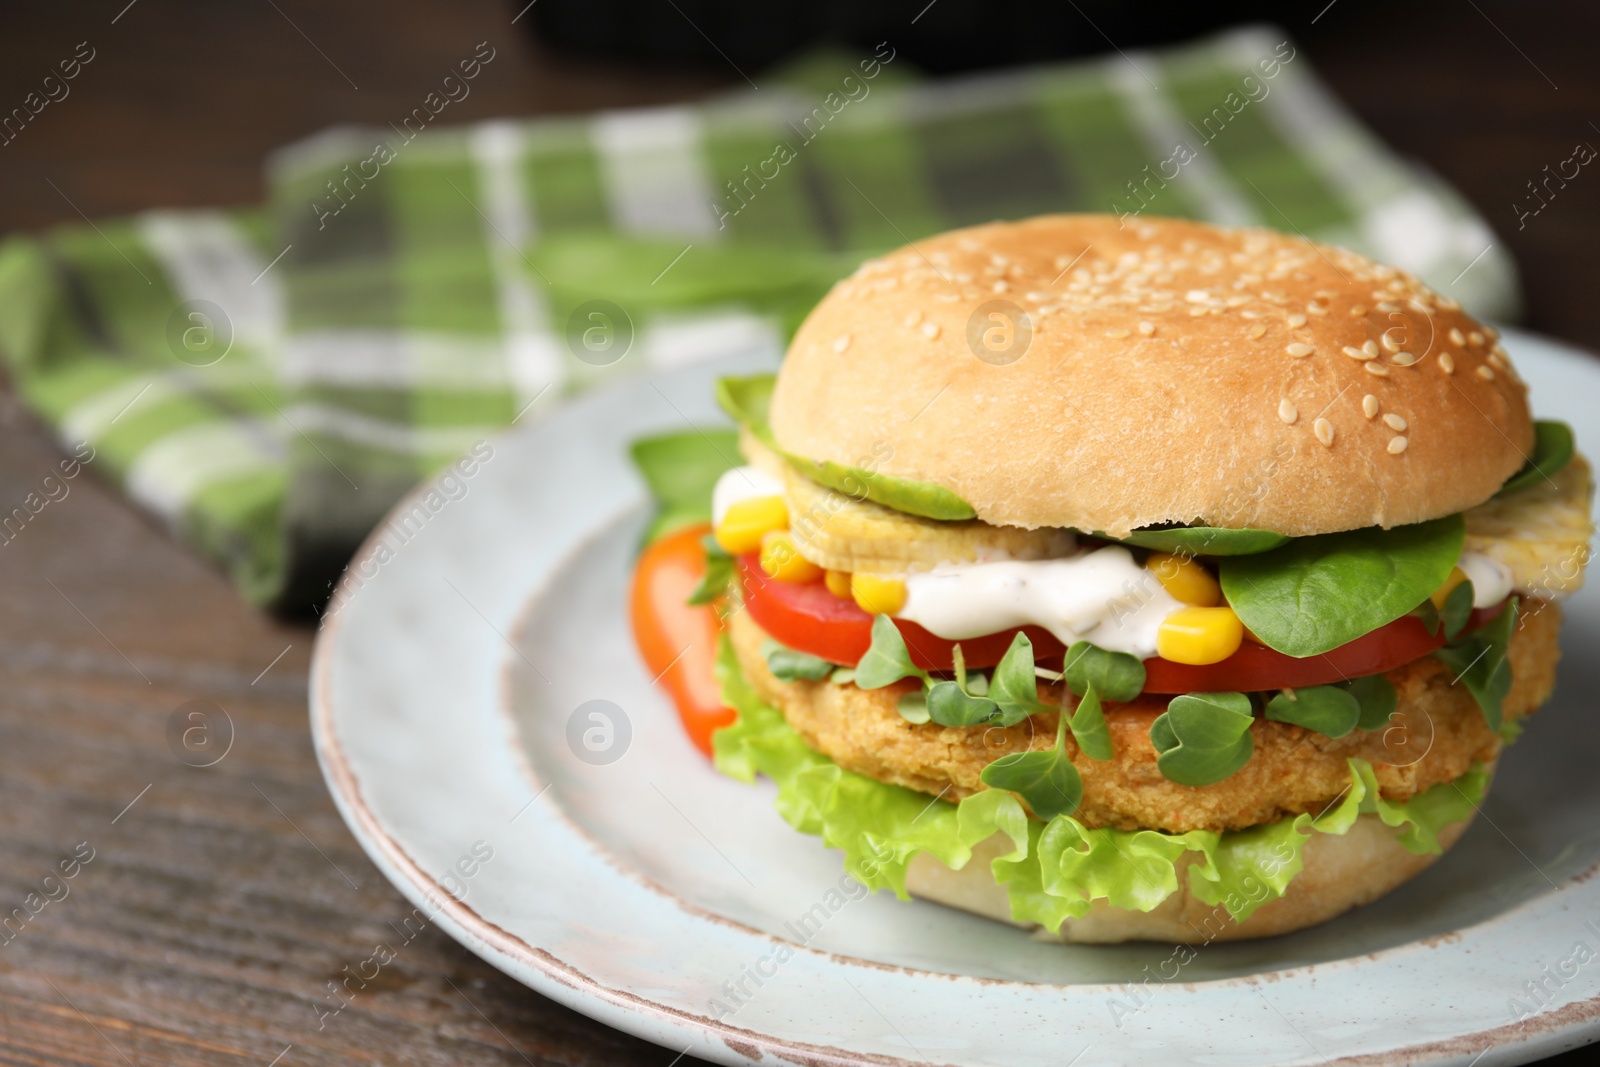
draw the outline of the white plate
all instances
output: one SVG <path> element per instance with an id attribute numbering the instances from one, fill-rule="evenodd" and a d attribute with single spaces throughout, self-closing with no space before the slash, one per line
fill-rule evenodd
<path id="1" fill-rule="evenodd" d="M 1439 864 L 1386 899 L 1318 928 L 1270 941 L 1206 947 L 1175 974 L 1169 946 L 1062 947 L 934 904 L 841 896 L 839 858 L 777 817 L 769 783 L 751 787 L 720 777 L 688 743 L 632 649 L 624 608 L 627 570 L 646 512 L 644 489 L 627 462 L 626 445 L 641 434 L 723 422 L 710 401 L 713 378 L 775 365 L 774 352 L 627 382 L 581 398 L 541 422 L 493 441 L 494 455 L 455 494 L 414 522 L 405 543 L 391 527 L 362 552 L 319 639 L 312 677 L 312 723 L 319 757 L 338 807 L 373 861 L 406 896 L 465 946 L 533 989 L 610 1025 L 712 1061 L 877 1064 L 1130 1064 L 1521 1063 L 1594 1038 L 1600 1003 L 1600 776 L 1595 773 L 1600 588 L 1594 583 L 1568 605 L 1560 691 L 1505 760 L 1483 817 Z M 1600 362 L 1527 334 L 1505 338 L 1543 416 L 1570 421 L 1589 456 L 1600 455 Z M 580 736 L 598 707 L 614 721 L 609 763 L 585 763 Z M 1514 997 L 1541 1009 L 1519 1022 Z M 1527 991 L 1543 983 L 1542 1007 Z"/>

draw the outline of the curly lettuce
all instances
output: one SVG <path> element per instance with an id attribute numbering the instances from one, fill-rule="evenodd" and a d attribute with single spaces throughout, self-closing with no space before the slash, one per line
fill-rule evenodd
<path id="1" fill-rule="evenodd" d="M 925 851 L 953 870 L 965 867 L 979 842 L 1003 833 L 1013 849 L 992 862 L 991 873 L 1008 893 L 1013 918 L 1058 932 L 1064 920 L 1085 915 L 1095 899 L 1126 910 L 1151 911 L 1178 889 L 1179 866 L 1186 853 L 1197 853 L 1186 869 L 1190 891 L 1205 904 L 1222 906 L 1235 921 L 1243 922 L 1263 904 L 1282 895 L 1301 868 L 1306 840 L 1315 832 L 1344 835 L 1362 813 L 1372 813 L 1397 831 L 1400 844 L 1415 854 L 1440 853 L 1439 832 L 1470 815 L 1483 798 L 1489 781 L 1487 769 L 1477 766 L 1457 780 L 1435 786 L 1402 803 L 1382 798 L 1371 764 L 1350 758 L 1350 785 L 1338 803 L 1315 818 L 1306 813 L 1239 831 L 1173 833 L 1088 828 L 1067 814 L 1043 822 L 1029 818 L 1013 794 L 992 788 L 953 804 L 849 771 L 808 747 L 777 710 L 763 700 L 743 674 L 725 637 L 716 664 L 726 704 L 738 713 L 735 721 L 712 736 L 716 766 L 722 773 L 749 783 L 762 773 L 778 785 L 777 810 L 792 826 L 843 852 L 846 871 L 870 889 L 886 889 L 907 900 L 906 871 L 914 855 Z"/>

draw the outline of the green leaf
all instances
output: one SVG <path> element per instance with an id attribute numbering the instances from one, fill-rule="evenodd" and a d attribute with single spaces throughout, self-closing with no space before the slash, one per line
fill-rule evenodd
<path id="1" fill-rule="evenodd" d="M 1487 789 L 1488 775 L 1480 765 L 1453 782 L 1441 783 L 1402 804 L 1383 800 L 1365 783 L 1373 770 L 1362 760 L 1350 760 L 1351 780 L 1343 801 L 1316 820 L 1305 814 L 1235 832 L 1170 834 L 1149 830 L 1087 829 L 1070 816 L 1059 816 L 1046 823 L 1029 819 L 1013 793 L 994 787 L 953 803 L 847 771 L 808 747 L 777 709 L 763 702 L 743 676 L 726 637 L 719 644 L 717 670 L 726 704 L 737 712 L 733 724 L 713 734 L 716 765 L 721 772 L 748 782 L 761 773 L 776 783 L 778 811 L 791 825 L 842 852 L 845 870 L 869 889 L 888 889 L 905 899 L 906 869 L 917 853 L 926 852 L 954 870 L 970 863 L 975 845 L 998 833 L 1010 841 L 1011 851 L 991 863 L 992 876 L 1009 898 L 1012 918 L 1058 931 L 1066 918 L 1085 915 L 1097 899 L 1119 909 L 1150 911 L 1179 890 L 1179 864 L 1186 865 L 1189 893 L 1241 921 L 1266 902 L 1280 896 L 1301 867 L 1303 847 L 1313 833 L 1345 834 L 1361 811 L 1372 811 L 1397 830 L 1399 842 L 1415 855 L 1439 853 L 1439 832 L 1468 815 Z M 1212 932 L 1208 919 L 1201 934 Z"/>
<path id="2" fill-rule="evenodd" d="M 1434 653 L 1456 676 L 1451 684 L 1463 684 L 1477 701 L 1491 729 L 1498 731 L 1502 724 L 1503 702 L 1512 682 L 1512 669 L 1506 653 L 1515 628 L 1519 602 L 1514 596 L 1496 618 L 1481 628 Z"/>
<path id="3" fill-rule="evenodd" d="M 897 702 L 897 710 L 903 719 L 914 724 L 924 724 L 932 721 L 927 692 L 919 688 L 903 694 Z"/>
<path id="4" fill-rule="evenodd" d="M 1551 420 L 1536 420 L 1534 454 L 1521 469 L 1503 484 L 1496 495 L 1505 495 L 1544 482 L 1562 469 L 1570 462 L 1575 450 L 1574 434 L 1571 428 L 1563 423 Z"/>
<path id="5" fill-rule="evenodd" d="M 778 680 L 788 682 L 800 679 L 816 681 L 829 677 L 835 669 L 835 665 L 822 658 L 786 647 L 773 639 L 767 638 L 761 643 L 760 650 L 769 670 Z"/>
<path id="6" fill-rule="evenodd" d="M 1265 715 L 1267 719 L 1297 725 L 1332 738 L 1342 738 L 1358 726 L 1363 710 L 1358 699 L 1345 689 L 1330 685 L 1323 685 L 1292 690 L 1292 696 L 1281 693 L 1271 698 L 1266 704 Z"/>
<path id="7" fill-rule="evenodd" d="M 1373 528 L 1294 539 L 1282 547 L 1259 555 L 1228 557 L 1221 560 L 1219 577 L 1227 601 L 1244 623 L 1266 645 L 1289 656 L 1307 657 L 1330 651 L 1411 612 L 1446 581 L 1460 557 L 1466 532 L 1463 517 L 1459 515 L 1386 530 Z"/>
<path id="8" fill-rule="evenodd" d="M 701 540 L 705 550 L 707 567 L 705 574 L 687 599 L 689 605 L 700 605 L 709 603 L 724 592 L 732 578 L 734 570 L 734 557 L 719 546 L 710 534 Z"/>
<path id="9" fill-rule="evenodd" d="M 1069 726 L 1080 749 L 1093 760 L 1108 760 L 1113 758 L 1114 752 L 1100 700 L 1092 683 L 1081 698 L 1078 706 L 1072 714 Z M 1064 707 L 1061 714 L 1067 715 Z"/>
<path id="10" fill-rule="evenodd" d="M 1397 693 L 1392 683 L 1382 673 L 1358 678 L 1342 683 L 1341 687 L 1357 700 L 1360 710 L 1357 727 L 1367 731 L 1381 729 L 1389 723 L 1397 707 Z"/>
<path id="11" fill-rule="evenodd" d="M 1431 599 L 1424 599 L 1410 614 L 1420 618 L 1430 635 L 1437 635 L 1442 624 L 1442 619 L 1438 609 L 1433 603 Z"/>
<path id="12" fill-rule="evenodd" d="M 836 668 L 831 674 L 829 680 L 835 684 L 843 685 L 846 684 L 853 684 L 855 679 L 855 669 L 851 667 L 845 667 L 841 666 Z"/>
<path id="13" fill-rule="evenodd" d="M 907 677 L 926 679 L 927 673 L 913 666 L 902 634 L 887 615 L 874 616 L 871 632 L 871 645 L 856 666 L 855 683 L 859 689 L 869 690 L 881 688 Z"/>
<path id="14" fill-rule="evenodd" d="M 1249 730 L 1254 720 L 1249 697 L 1240 693 L 1199 693 L 1176 696 L 1169 704 L 1168 709 L 1152 723 L 1150 736 L 1159 753 L 1156 766 L 1170 780 L 1182 785 L 1203 786 L 1222 781 L 1243 767 L 1252 755 L 1254 744 Z"/>
<path id="15" fill-rule="evenodd" d="M 1258 554 L 1278 547 L 1291 540 L 1288 536 L 1271 531 L 1249 528 L 1237 529 L 1187 526 L 1137 530 L 1117 540 L 1137 546 L 1164 552 L 1200 556 L 1230 556 Z"/>
<path id="16" fill-rule="evenodd" d="M 772 373 L 745 377 L 724 377 L 717 380 L 715 387 L 715 400 L 728 415 L 769 447 L 777 449 L 768 424 L 768 411 L 776 378 Z"/>
<path id="17" fill-rule="evenodd" d="M 1132 700 L 1143 690 L 1146 678 L 1145 666 L 1138 658 L 1126 653 L 1106 651 L 1084 640 L 1073 644 L 1066 652 L 1064 670 L 1067 687 L 1076 695 L 1083 696 L 1091 686 L 1106 700 L 1116 703 Z"/>
<path id="18" fill-rule="evenodd" d="M 927 693 L 927 705 L 932 721 L 946 727 L 964 727 L 978 725 L 988 721 L 999 711 L 994 700 L 970 695 L 955 681 L 940 681 L 932 684 Z"/>
<path id="19" fill-rule="evenodd" d="M 1473 609 L 1474 591 L 1470 579 L 1461 582 L 1447 597 L 1445 603 L 1440 611 L 1440 618 L 1446 640 L 1453 641 L 1462 632 L 1469 620 Z"/>
<path id="20" fill-rule="evenodd" d="M 722 378 L 716 384 L 716 400 L 727 413 L 802 474 L 819 484 L 857 498 L 864 498 L 905 513 L 938 520 L 962 520 L 974 518 L 976 511 L 955 493 L 934 484 L 888 475 L 859 467 L 801 457 L 780 449 L 771 431 L 767 416 L 776 376 L 770 375 Z"/>
<path id="21" fill-rule="evenodd" d="M 1032 715 L 1044 713 L 1055 709 L 1039 700 L 1031 639 L 1020 630 L 992 674 L 989 696 L 998 706 L 997 724 L 1004 726 L 1015 725 Z"/>
<path id="22" fill-rule="evenodd" d="M 678 432 L 639 439 L 631 445 L 630 454 L 657 506 L 657 513 L 646 533 L 645 544 L 684 526 L 709 521 L 711 493 L 718 478 L 727 470 L 742 463 L 737 446 L 737 432 L 725 429 L 707 429 Z"/>
<path id="23" fill-rule="evenodd" d="M 1031 751 L 1007 754 L 989 764 L 980 774 L 980 780 L 987 786 L 1019 794 L 1037 817 L 1046 820 L 1072 814 L 1082 799 L 1082 779 L 1064 751 L 1065 714 L 1058 729 L 1055 747 L 1048 751 Z"/>

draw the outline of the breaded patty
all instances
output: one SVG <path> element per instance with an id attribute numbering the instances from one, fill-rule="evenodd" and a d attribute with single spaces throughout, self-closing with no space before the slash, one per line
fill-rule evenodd
<path id="1" fill-rule="evenodd" d="M 1080 753 L 1069 731 L 1065 746 L 1083 780 L 1084 796 L 1076 817 L 1087 826 L 1174 831 L 1239 829 L 1302 812 L 1318 813 L 1345 791 L 1350 779 L 1346 758 L 1361 757 L 1373 763 L 1383 796 L 1400 802 L 1431 786 L 1457 778 L 1477 763 L 1496 759 L 1502 745 L 1471 695 L 1439 660 L 1429 656 L 1386 674 L 1398 693 L 1398 710 L 1384 730 L 1359 731 L 1336 740 L 1291 724 L 1257 718 L 1252 728 L 1254 753 L 1245 767 L 1222 782 L 1198 788 L 1176 784 L 1160 774 L 1148 729 L 1171 697 L 1145 695 L 1127 704 L 1106 706 L 1105 712 L 1115 750 L 1114 759 L 1099 762 Z M 766 635 L 745 611 L 734 612 L 728 632 L 742 669 L 762 695 L 780 709 L 807 744 L 849 770 L 955 801 L 984 789 L 978 775 L 992 761 L 1010 752 L 1053 746 L 1058 715 L 1038 715 L 1014 727 L 947 727 L 906 722 L 897 712 L 897 700 L 916 684 L 908 680 L 873 692 L 826 681 L 781 682 L 769 672 L 758 648 Z M 1509 649 L 1514 681 L 1503 707 L 1507 721 L 1531 713 L 1547 698 L 1554 684 L 1560 614 L 1554 603 L 1528 599 Z M 1046 703 L 1061 704 L 1063 686 L 1040 684 L 1039 696 Z"/>

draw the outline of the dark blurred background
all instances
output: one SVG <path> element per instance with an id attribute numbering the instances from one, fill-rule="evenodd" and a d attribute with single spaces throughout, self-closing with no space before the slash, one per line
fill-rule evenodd
<path id="1" fill-rule="evenodd" d="M 345 961 L 362 958 L 402 904 L 346 832 L 324 789 L 305 729 L 305 679 L 312 632 L 248 609 L 222 575 L 160 531 L 107 485 L 85 479 L 71 509 L 52 509 L 0 559 L 0 883 L 6 907 L 72 843 L 89 836 L 99 852 L 72 894 L 0 955 L 0 1064 L 143 1064 L 462 1063 L 670 1064 L 674 1053 L 610 1031 L 523 989 L 432 930 L 333 1026 L 319 1030 L 309 1002 Z M 6 5 L 0 12 L 0 115 L 16 105 L 84 41 L 96 52 L 69 92 L 0 149 L 0 235 L 165 206 L 239 205 L 264 198 L 263 157 L 272 149 L 338 123 L 383 124 L 406 111 L 481 40 L 499 56 L 445 122 L 679 102 L 760 84 L 764 73 L 818 45 L 867 46 L 889 39 L 904 60 L 936 75 L 1180 41 L 1220 26 L 1267 19 L 1284 27 L 1330 87 L 1379 137 L 1448 180 L 1488 219 L 1521 268 L 1529 328 L 1600 349 L 1600 301 L 1594 297 L 1600 230 L 1600 177 L 1581 173 L 1534 223 L 1519 231 L 1513 206 L 1543 169 L 1569 157 L 1579 140 L 1600 144 L 1600 5 L 1457 0 L 1398 4 L 1356 0 L 1231 4 L 939 0 L 766 2 L 739 0 L 344 0 L 100 0 Z M 171 760 L 158 729 L 178 700 L 198 694 L 228 702 L 242 740 L 225 773 L 205 778 Z M 58 455 L 46 432 L 0 390 L 0 491 L 17 498 Z"/>

